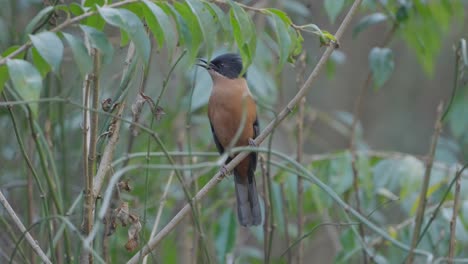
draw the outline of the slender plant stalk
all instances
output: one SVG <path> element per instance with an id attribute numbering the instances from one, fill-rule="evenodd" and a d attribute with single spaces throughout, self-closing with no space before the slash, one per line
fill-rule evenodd
<path id="1" fill-rule="evenodd" d="M 309 76 L 300 91 L 295 95 L 284 109 L 280 112 L 276 118 L 269 123 L 269 124 L 255 140 L 255 144 L 259 145 L 273 130 L 277 126 L 290 114 L 292 110 L 306 94 L 310 88 L 328 59 L 337 46 L 331 42 L 331 45 L 327 48 L 313 71 Z M 138 252 L 127 262 L 130 263 L 137 263 L 141 256 L 145 256 L 158 245 L 160 241 L 171 232 L 190 210 L 191 204 L 186 204 L 170 222 L 152 239 Z M 340 26 L 335 36 L 338 42 L 342 37 L 343 33 L 348 26 L 352 18 L 355 14 L 362 0 L 356 0 L 353 4 Z M 197 201 L 204 197 L 204 196 L 225 177 L 219 171 L 195 196 L 192 200 Z M 246 157 L 249 153 L 239 153 L 233 160 L 226 165 L 226 170 L 230 171 Z"/>
<path id="2" fill-rule="evenodd" d="M 0 201 L 18 228 L 21 232 L 25 234 L 27 242 L 29 243 L 31 247 L 41 259 L 44 263 L 51 264 L 53 264 L 52 263 L 38 244 L 36 240 L 32 237 L 23 224 L 1 191 L 0 192 Z"/>
<path id="3" fill-rule="evenodd" d="M 271 216 L 271 207 L 269 191 L 268 186 L 268 179 L 266 165 L 263 156 L 260 156 L 260 166 L 262 174 L 263 185 L 264 207 L 265 212 L 264 213 L 265 216 L 263 228 L 264 234 L 264 261 L 265 263 L 269 263 L 269 240 L 270 242 L 269 236 L 271 235 L 269 230 L 270 226 Z"/>
<path id="4" fill-rule="evenodd" d="M 425 209 L 427 201 L 427 193 L 430 179 L 435 152 L 437 144 L 442 128 L 441 118 L 442 118 L 443 105 L 444 104 L 440 103 L 437 109 L 437 114 L 435 126 L 435 131 L 433 135 L 427 160 L 426 167 L 421 190 L 418 200 L 419 202 L 416 215 L 414 232 L 411 245 L 411 249 L 407 258 L 406 261 L 407 264 L 412 264 L 414 260 L 414 249 L 416 248 L 419 241 L 419 237 L 423 221 Z"/>
<path id="5" fill-rule="evenodd" d="M 452 216 L 450 223 L 450 238 L 448 260 L 448 264 L 453 264 L 456 247 L 456 236 L 455 232 L 456 228 L 458 212 L 459 212 L 460 202 L 460 192 L 461 180 L 458 176 L 455 182 L 455 189 L 454 202 Z"/>
<path id="6" fill-rule="evenodd" d="M 304 116 L 304 110 L 306 98 L 307 97 L 303 97 L 299 104 L 299 107 L 297 119 L 297 138 L 296 159 L 298 163 L 302 163 L 303 149 L 303 138 Z M 302 237 L 303 233 L 304 218 L 303 213 L 303 190 L 304 192 L 303 182 L 302 178 L 297 174 L 297 220 L 298 238 Z M 305 52 L 301 54 L 298 62 L 299 66 L 296 76 L 296 81 L 298 88 L 302 86 L 304 82 L 304 77 L 306 64 L 305 60 L 306 58 L 306 54 Z M 301 264 L 303 263 L 303 245 L 302 240 L 299 240 L 299 244 L 297 250 L 296 263 Z"/>
<path id="7" fill-rule="evenodd" d="M 289 219 L 288 215 L 289 211 L 289 202 L 286 196 L 285 184 L 283 182 L 281 183 L 280 184 L 280 188 L 283 205 L 283 213 L 282 211 L 284 225 L 283 229 L 284 229 L 285 242 L 288 249 L 290 246 L 289 223 Z M 288 250 L 287 255 L 287 263 L 292 263 L 292 252 Z"/>

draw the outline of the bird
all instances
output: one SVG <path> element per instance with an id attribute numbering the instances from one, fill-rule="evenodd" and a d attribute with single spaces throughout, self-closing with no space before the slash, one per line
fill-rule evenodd
<path id="1" fill-rule="evenodd" d="M 199 59 L 197 65 L 206 69 L 211 77 L 213 86 L 208 104 L 208 116 L 214 141 L 219 153 L 223 154 L 227 148 L 243 146 L 255 146 L 254 139 L 259 135 L 259 124 L 257 116 L 256 105 L 248 86 L 245 73 L 243 74 L 243 67 L 242 58 L 236 53 L 226 53 L 218 56 L 209 62 L 203 59 Z M 233 169 L 237 207 L 237 212 L 239 223 L 243 226 L 247 227 L 261 224 L 262 220 L 261 212 L 255 179 L 254 176 L 257 164 L 257 152 L 252 152 Z M 226 170 L 223 164 L 221 172 L 225 174 Z M 234 157 L 229 157 L 226 161 L 227 164 Z"/>

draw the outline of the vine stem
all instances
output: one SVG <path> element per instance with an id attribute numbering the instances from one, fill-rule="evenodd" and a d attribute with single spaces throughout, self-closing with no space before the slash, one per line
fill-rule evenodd
<path id="1" fill-rule="evenodd" d="M 267 136 L 271 134 L 275 127 L 279 125 L 291 112 L 292 110 L 306 94 L 311 87 L 313 83 L 317 78 L 319 73 L 322 69 L 330 56 L 337 46 L 338 43 L 331 43 L 322 55 L 319 61 L 312 72 L 308 77 L 305 83 L 284 109 L 280 112 L 276 118 L 271 121 L 254 142 L 258 145 L 265 140 Z M 190 210 L 191 205 L 188 202 L 164 228 L 127 262 L 129 264 L 135 264 L 139 261 L 140 257 L 147 255 L 150 252 L 158 245 L 160 241 L 172 231 Z M 355 0 L 335 35 L 337 41 L 341 38 L 356 12 L 362 0 Z M 218 172 L 192 199 L 195 201 L 199 201 L 215 186 L 225 177 L 222 173 Z M 233 160 L 226 165 L 227 171 L 230 171 L 245 158 L 250 153 L 246 152 L 238 154 Z"/>

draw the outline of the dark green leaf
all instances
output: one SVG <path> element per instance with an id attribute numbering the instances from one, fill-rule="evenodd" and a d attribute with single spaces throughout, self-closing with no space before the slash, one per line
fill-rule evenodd
<path id="1" fill-rule="evenodd" d="M 39 53 L 35 47 L 34 47 L 31 49 L 34 65 L 39 71 L 42 77 L 44 78 L 46 75 L 51 69 L 51 67 Z"/>
<path id="2" fill-rule="evenodd" d="M 112 58 L 113 50 L 113 48 L 111 44 L 104 33 L 95 29 L 95 28 L 83 25 L 80 25 L 80 27 L 83 31 L 88 37 L 90 41 L 92 49 L 93 48 L 95 48 L 99 50 L 103 56 L 103 63 L 107 64 L 111 62 Z"/>
<path id="3" fill-rule="evenodd" d="M 103 7 L 98 9 L 100 14 L 104 18 L 106 22 L 112 25 L 120 28 L 126 31 L 135 45 L 137 52 L 143 61 L 148 64 L 150 53 L 150 42 L 143 25 L 138 16 L 129 11 L 125 9 L 118 9 Z"/>
<path id="4" fill-rule="evenodd" d="M 336 19 L 336 18 L 342 10 L 344 6 L 345 0 L 325 0 L 324 4 L 326 12 L 331 22 L 334 23 Z"/>
<path id="5" fill-rule="evenodd" d="M 30 38 L 33 44 L 36 48 L 39 53 L 43 58 L 51 67 L 53 71 L 57 73 L 59 70 L 63 55 L 63 51 L 64 47 L 61 41 L 55 33 L 46 31 L 35 35 L 30 35 Z"/>
<path id="6" fill-rule="evenodd" d="M 37 70 L 32 64 L 28 62 L 23 60 L 13 59 L 8 59 L 7 63 L 9 75 L 14 87 L 20 96 L 25 100 L 35 100 L 39 99 L 42 86 L 42 79 L 40 74 Z M 31 107 L 33 114 L 37 116 L 37 104 L 32 104 Z"/>
<path id="7" fill-rule="evenodd" d="M 66 33 L 63 33 L 63 35 L 66 40 L 72 51 L 74 60 L 76 63 L 82 75 L 83 76 L 90 72 L 93 66 L 93 63 L 91 57 L 90 57 L 84 44 L 80 39 L 76 38 L 70 34 Z"/>
<path id="8" fill-rule="evenodd" d="M 28 24 L 25 29 L 25 35 L 27 35 L 31 34 L 37 25 L 41 24 L 44 19 L 52 12 L 54 11 L 54 7 L 52 6 L 48 6 L 40 11 Z"/>
<path id="9" fill-rule="evenodd" d="M 8 69 L 6 65 L 1 65 L 0 68 L 0 94 L 3 91 L 5 82 L 7 81 L 9 77 L 8 76 Z"/>
<path id="10" fill-rule="evenodd" d="M 214 46 L 216 43 L 217 25 L 210 11 L 201 1 L 197 0 L 186 0 L 186 2 L 193 15 L 196 19 L 202 33 L 206 51 L 206 56 L 209 60 L 214 50 Z"/>
<path id="11" fill-rule="evenodd" d="M 386 48 L 382 48 L 374 47 L 371 51 L 369 55 L 369 62 L 373 80 L 376 88 L 380 88 L 390 77 L 394 69 L 393 53 L 390 49 Z"/>
<path id="12" fill-rule="evenodd" d="M 277 71 L 281 71 L 282 68 L 288 59 L 291 48 L 292 42 L 288 31 L 289 25 L 288 25 L 278 16 L 273 13 L 270 13 L 273 21 L 273 27 L 275 31 L 276 36 L 279 47 L 279 61 Z"/>
<path id="13" fill-rule="evenodd" d="M 371 26 L 387 20 L 387 16 L 385 14 L 381 13 L 375 13 L 364 17 L 360 20 L 353 30 L 353 37 L 357 36 L 359 33 Z"/>
<path id="14" fill-rule="evenodd" d="M 152 32 L 160 48 L 163 46 L 165 40 L 167 44 L 168 53 L 172 54 L 176 44 L 176 36 L 174 27 L 169 17 L 162 8 L 150 1 L 144 0 L 145 8 L 143 8 L 143 13 L 148 25 Z"/>
<path id="15" fill-rule="evenodd" d="M 251 19 L 249 15 L 245 11 L 245 10 L 232 1 L 230 1 L 231 8 L 230 13 L 230 20 L 235 40 L 239 48 L 240 52 L 243 62 L 243 71 L 241 75 L 247 70 L 247 68 L 251 63 L 255 55 L 256 47 L 256 33 L 255 28 Z"/>

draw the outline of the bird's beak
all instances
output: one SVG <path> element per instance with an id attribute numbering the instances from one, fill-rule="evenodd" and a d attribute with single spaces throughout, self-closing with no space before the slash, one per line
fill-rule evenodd
<path id="1" fill-rule="evenodd" d="M 208 64 L 209 63 L 205 60 L 200 58 L 198 58 L 198 63 L 196 63 L 196 65 L 204 68 L 208 70 L 212 69 L 211 68 Z"/>

